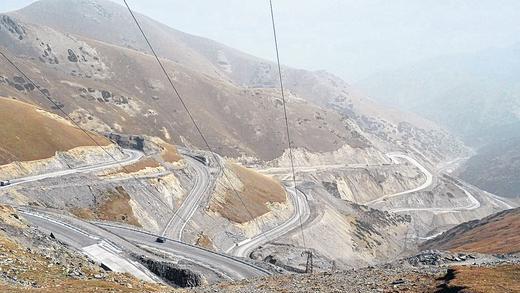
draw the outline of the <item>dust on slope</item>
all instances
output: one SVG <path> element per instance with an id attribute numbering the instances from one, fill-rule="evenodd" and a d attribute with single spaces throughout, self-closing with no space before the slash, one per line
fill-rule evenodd
<path id="1" fill-rule="evenodd" d="M 43 159 L 54 156 L 57 151 L 65 151 L 82 146 L 93 146 L 94 142 L 89 138 L 80 130 L 58 116 L 43 111 L 34 106 L 28 104 L 17 100 L 0 97 L 0 117 L 2 117 L 2 122 L 0 126 L 0 165 L 7 164 L 15 160 L 22 161 L 29 161 Z M 91 133 L 90 135 L 101 145 L 110 145 L 109 141 L 101 136 Z"/>
<path id="2" fill-rule="evenodd" d="M 450 250 L 453 251 L 468 251 L 484 253 L 515 253 L 520 252 L 520 208 L 500 212 L 479 220 L 470 221 L 459 225 L 451 229 L 437 237 L 424 243 L 420 248 L 424 249 Z"/>
<path id="3" fill-rule="evenodd" d="M 274 203 L 284 203 L 287 197 L 284 189 L 280 183 L 268 177 L 236 164 L 228 164 L 229 169 L 241 184 L 241 186 L 234 186 L 240 196 L 239 198 L 233 190 L 227 189 L 223 195 L 214 197 L 210 203 L 210 210 L 218 213 L 231 221 L 238 223 L 244 223 L 250 221 L 251 217 L 256 218 L 266 214 L 271 211 L 269 204 Z M 227 186 L 230 184 L 223 184 Z"/>

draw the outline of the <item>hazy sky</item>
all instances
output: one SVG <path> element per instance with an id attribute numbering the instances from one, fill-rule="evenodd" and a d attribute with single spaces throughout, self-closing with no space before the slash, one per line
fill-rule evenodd
<path id="1" fill-rule="evenodd" d="M 282 62 L 292 66 L 309 69 L 326 69 L 339 75 L 352 82 L 376 72 L 397 67 L 422 59 L 457 52 L 475 51 L 486 48 L 507 46 L 520 42 L 520 1 L 516 0 L 273 0 L 277 19 Z M 129 4 L 138 11 L 180 30 L 210 38 L 261 57 L 274 59 L 268 0 L 128 0 Z M 0 11 L 7 11 L 19 8 L 34 1 L 28 0 L 1 0 Z"/>

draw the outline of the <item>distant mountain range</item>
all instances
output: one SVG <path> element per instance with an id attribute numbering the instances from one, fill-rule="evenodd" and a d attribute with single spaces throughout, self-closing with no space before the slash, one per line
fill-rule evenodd
<path id="1" fill-rule="evenodd" d="M 498 138 L 510 137 L 515 133 L 520 133 L 520 71 L 520 44 L 513 47 L 487 50 L 470 54 L 460 54 L 440 57 L 410 65 L 399 70 L 377 74 L 358 84 L 369 96 L 383 103 L 420 114 L 439 123 L 464 138 L 466 142 L 478 147 L 486 144 Z"/>
<path id="2" fill-rule="evenodd" d="M 79 123 L 92 130 L 145 134 L 159 137 L 173 143 L 203 147 L 202 142 L 152 56 L 126 8 L 110 1 L 102 0 L 42 0 L 16 12 L 0 15 L 0 46 L 68 113 Z M 272 63 L 243 53 L 210 40 L 182 33 L 137 13 L 142 26 L 178 87 L 193 115 L 215 150 L 223 155 L 254 157 L 261 160 L 271 160 L 282 155 L 286 147 L 282 107 L 278 85 L 276 66 Z M 336 151 L 345 146 L 374 153 L 402 149 L 418 149 L 435 163 L 465 152 L 463 144 L 433 123 L 413 115 L 406 115 L 396 110 L 390 110 L 356 94 L 347 83 L 329 73 L 300 70 L 284 67 L 283 73 L 288 92 L 289 121 L 295 146 L 315 153 Z M 17 98 L 50 109 L 50 104 L 2 59 L 0 74 L 0 95 Z"/>
<path id="3" fill-rule="evenodd" d="M 414 64 L 396 71 L 375 75 L 359 84 L 371 97 L 383 103 L 397 107 L 403 110 L 415 112 L 440 124 L 450 130 L 478 151 L 478 155 L 470 159 L 462 171 L 462 178 L 488 191 L 505 196 L 514 197 L 519 195 L 520 179 L 519 155 L 520 143 L 520 50 L 520 44 L 507 48 L 493 49 L 469 54 L 460 54 L 440 57 Z"/>
<path id="4" fill-rule="evenodd" d="M 484 147 L 480 150 L 478 154 L 469 159 L 460 171 L 460 177 L 465 180 L 473 183 L 477 186 L 492 193 L 503 196 L 520 198 L 520 132 L 518 137 L 499 140 Z"/>

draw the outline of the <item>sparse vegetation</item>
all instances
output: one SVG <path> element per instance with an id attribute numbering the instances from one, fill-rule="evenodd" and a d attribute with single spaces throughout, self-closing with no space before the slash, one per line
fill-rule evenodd
<path id="1" fill-rule="evenodd" d="M 142 160 L 141 160 L 131 165 L 125 166 L 126 167 L 120 171 L 122 171 L 127 174 L 134 173 L 138 172 L 147 168 L 157 168 L 161 166 L 158 162 L 151 158 L 147 158 Z"/>
<path id="2" fill-rule="evenodd" d="M 423 244 L 422 249 L 428 249 L 433 248 L 442 250 L 459 251 L 467 251 L 485 253 L 516 253 L 520 252 L 520 207 L 512 210 L 508 210 L 492 215 L 480 220 L 475 220 L 461 224 L 446 232 L 442 235 Z"/>
<path id="3" fill-rule="evenodd" d="M 177 162 L 183 158 L 179 155 L 175 146 L 167 143 L 165 143 L 164 142 L 160 144 L 164 149 L 161 155 L 163 159 L 167 162 L 173 163 Z"/>
<path id="4" fill-rule="evenodd" d="M 1 205 L 0 210 L 0 271 L 0 292 L 73 292 L 77 293 L 96 292 L 162 292 L 173 290 L 157 284 L 146 283 L 126 274 L 107 272 L 100 267 L 91 263 L 83 256 L 70 250 L 58 242 L 38 233 L 27 226 L 24 221 L 13 208 Z"/>
<path id="5" fill-rule="evenodd" d="M 210 209 L 220 214 L 231 221 L 238 223 L 244 223 L 250 221 L 252 216 L 256 218 L 265 214 L 270 211 L 268 203 L 282 203 L 286 201 L 286 194 L 284 189 L 279 182 L 273 179 L 255 172 L 239 165 L 235 164 L 228 164 L 230 168 L 243 184 L 243 188 L 238 191 L 240 199 L 233 190 L 227 190 L 222 200 L 214 200 L 211 202 Z"/>
<path id="6" fill-rule="evenodd" d="M 71 211 L 73 214 L 81 218 L 91 220 L 95 219 L 102 220 L 121 222 L 137 226 L 141 226 L 134 214 L 130 202 L 130 196 L 123 187 L 119 186 L 114 189 L 106 192 L 105 200 L 100 203 L 95 207 L 91 209 L 83 208 L 76 208 Z"/>
<path id="7" fill-rule="evenodd" d="M 457 266 L 451 268 L 447 273 L 449 280 L 444 280 L 447 277 L 441 278 L 446 282 L 439 285 L 439 292 L 472 292 L 477 293 L 500 292 L 520 292 L 520 265 L 501 265 L 494 267 Z"/>
<path id="8" fill-rule="evenodd" d="M 36 107 L 17 100 L 0 97 L 0 117 L 2 117 L 2 122 L 0 126 L 0 165 L 6 164 L 16 161 L 27 161 L 43 159 L 53 157 L 57 151 L 65 151 L 82 146 L 91 146 L 95 145 L 93 141 L 85 135 L 82 131 L 56 115 L 44 112 Z M 107 145 L 111 142 L 104 138 L 91 132 L 91 136 L 101 145 Z"/>
<path id="9" fill-rule="evenodd" d="M 215 248 L 212 241 L 210 237 L 203 232 L 200 232 L 198 235 L 195 245 L 206 248 L 211 250 L 215 250 Z"/>

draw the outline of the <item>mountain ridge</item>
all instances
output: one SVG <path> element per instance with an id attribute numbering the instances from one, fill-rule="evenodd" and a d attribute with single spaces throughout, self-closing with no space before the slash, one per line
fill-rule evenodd
<path id="1" fill-rule="evenodd" d="M 207 39 L 183 33 L 159 23 L 147 17 L 136 14 L 161 58 L 169 60 L 168 70 L 175 75 L 188 77 L 192 82 L 175 81 L 185 84 L 190 84 L 191 90 L 181 91 L 189 103 L 206 86 L 197 84 L 202 79 L 211 84 L 212 94 L 206 93 L 204 98 L 198 97 L 201 102 L 209 104 L 215 94 L 226 96 L 209 109 L 205 109 L 199 123 L 208 121 L 208 114 L 223 106 L 227 108 L 230 96 L 236 96 L 236 106 L 226 113 L 218 113 L 216 119 L 210 119 L 207 136 L 224 135 L 226 140 L 211 139 L 217 150 L 231 156 L 252 155 L 264 160 L 274 159 L 284 153 L 283 135 L 276 130 L 268 130 L 257 122 L 244 129 L 237 129 L 237 123 L 221 122 L 244 107 L 238 105 L 244 103 L 244 94 L 266 99 L 266 95 L 270 101 L 262 106 L 256 102 L 255 109 L 265 108 L 270 103 L 279 104 L 275 67 L 273 63 L 249 55 Z M 305 117 L 290 117 L 293 122 L 295 145 L 303 147 L 312 152 L 334 151 L 351 140 L 356 141 L 355 137 L 368 137 L 377 149 L 399 148 L 398 142 L 403 141 L 403 147 L 411 146 L 426 149 L 435 162 L 446 159 L 444 155 L 456 157 L 463 151 L 462 144 L 431 123 L 415 118 L 409 121 L 394 118 L 407 115 L 388 115 L 386 110 L 365 99 L 351 95 L 348 85 L 332 75 L 283 67 L 285 83 L 288 90 L 289 114 Z M 57 0 L 45 0 L 8 14 L 27 22 L 42 24 L 89 43 L 86 37 L 99 42 L 110 43 L 115 52 L 123 47 L 145 53 L 144 58 L 148 55 L 146 46 L 124 8 L 113 2 L 86 0 L 67 1 Z M 200 145 L 200 138 L 187 134 L 184 128 L 190 127 L 186 120 L 174 129 L 167 124 L 179 123 L 176 119 L 169 122 L 163 121 L 161 126 L 178 142 L 190 141 L 195 145 Z M 156 74 L 152 78 L 146 78 L 152 90 L 140 87 L 142 94 L 158 98 L 172 96 L 161 76 Z M 114 71 L 120 77 L 123 70 L 115 71 L 108 68 L 106 74 L 112 85 L 118 85 L 122 89 L 129 89 L 125 81 L 113 82 Z M 274 133 L 270 149 L 259 149 L 258 143 L 266 138 L 268 133 Z M 311 134 L 322 138 L 319 145 L 310 140 Z M 155 107 L 151 109 L 166 121 L 166 115 Z M 263 133 L 263 139 L 256 138 L 251 133 Z M 151 61 L 141 67 L 156 68 Z M 328 117 L 326 124 L 322 123 L 323 113 Z M 169 139 L 157 131 L 151 134 Z M 263 121 L 268 113 L 259 113 Z M 244 117 L 237 117 L 242 125 Z M 235 88 L 234 93 L 230 93 L 229 88 Z M 304 109 L 305 115 L 297 115 Z M 148 70 L 147 77 L 154 74 Z M 190 105 L 192 109 L 200 106 Z M 112 123 L 121 126 L 121 122 Z M 225 128 L 232 128 L 231 133 Z M 330 102 L 341 99 L 335 103 Z"/>

